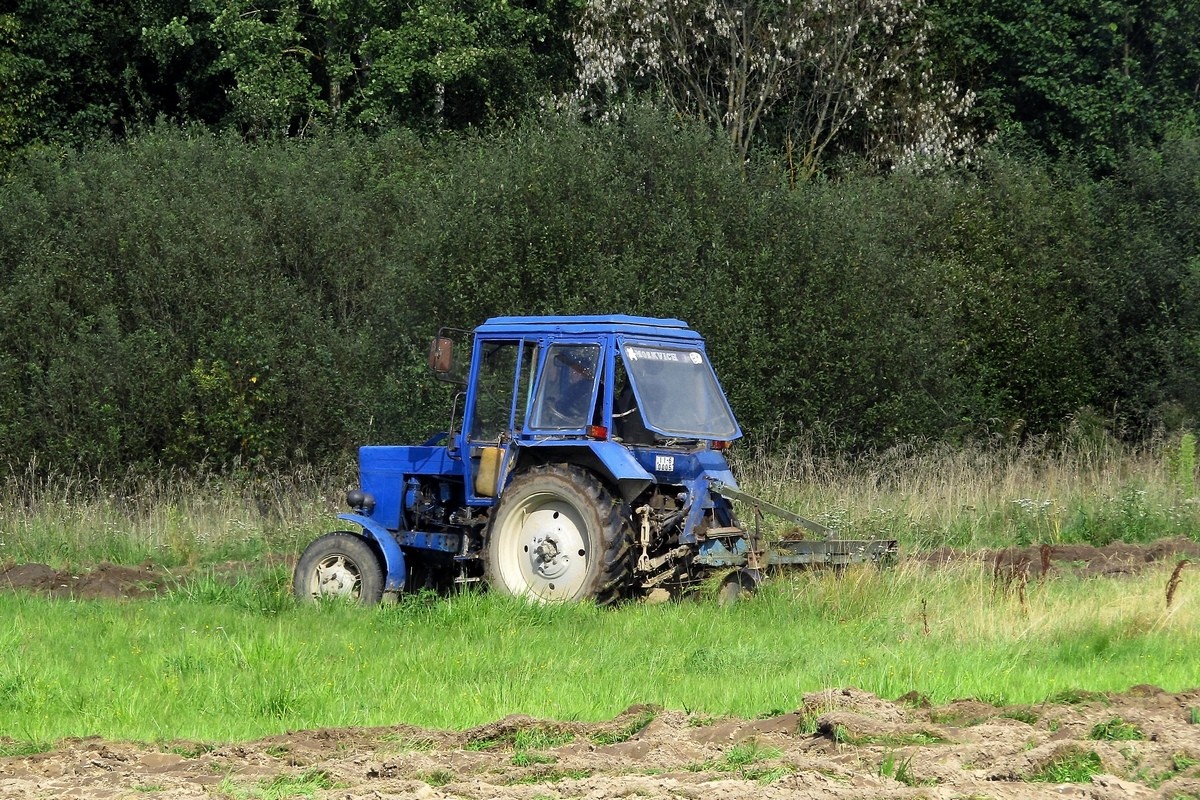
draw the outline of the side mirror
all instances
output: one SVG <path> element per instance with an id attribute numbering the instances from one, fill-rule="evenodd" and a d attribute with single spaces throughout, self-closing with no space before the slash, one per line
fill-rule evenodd
<path id="1" fill-rule="evenodd" d="M 428 355 L 428 366 L 439 381 L 462 385 L 466 385 L 466 375 L 472 348 L 471 335 L 469 331 L 450 328 L 441 328 L 436 336 L 431 342 Z M 465 359 L 458 354 L 465 354 Z"/>
<path id="2" fill-rule="evenodd" d="M 449 338 L 440 336 L 433 339 L 430 346 L 428 360 L 430 369 L 440 377 L 448 377 L 453 370 L 454 365 L 453 350 L 454 342 Z"/>

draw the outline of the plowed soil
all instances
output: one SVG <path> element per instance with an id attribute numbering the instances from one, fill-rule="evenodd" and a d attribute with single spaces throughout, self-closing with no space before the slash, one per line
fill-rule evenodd
<path id="1" fill-rule="evenodd" d="M 154 747 L 89 739 L 63 741 L 54 752 L 0 760 L 0 797 L 16 800 L 43 798 L 136 798 L 284 797 L 307 790 L 315 797 L 354 800 L 405 798 L 533 799 L 538 798 L 832 798 L 1200 798 L 1200 725 L 1191 723 L 1191 710 L 1200 705 L 1200 690 L 1173 695 L 1145 685 L 1120 695 L 1079 698 L 1079 703 L 1000 708 L 969 700 L 923 709 L 919 697 L 893 703 L 850 688 L 809 694 L 796 712 L 761 720 L 696 718 L 675 711 L 635 708 L 604 724 L 562 723 L 514 716 L 473 730 L 449 732 L 405 727 L 300 731 L 246 743 L 208 747 L 185 741 Z M 1083 759 L 1096 773 L 1073 784 L 1034 779 L 1055 762 Z M 1130 741 L 1097 740 L 1096 728 L 1117 719 L 1137 728 L 1143 738 Z M 522 741 L 542 742 L 538 749 L 518 749 Z"/>
<path id="2" fill-rule="evenodd" d="M 792 713 L 759 720 L 704 718 L 672 710 L 636 707 L 605 723 L 567 723 L 514 716 L 468 731 L 425 730 L 408 726 L 300 731 L 239 744 L 167 743 L 154 746 L 83 738 L 60 741 L 52 752 L 0 758 L 0 798 L 15 800 L 50 798 L 236 798 L 310 796 L 326 799 L 448 798 L 534 800 L 552 798 L 840 798 L 1125 798 L 1200 799 L 1200 688 L 1172 695 L 1152 686 L 1138 686 L 1118 695 L 1079 695 L 1040 705 L 999 707 L 968 699 L 933 708 L 918 695 L 888 700 L 848 687 L 809 694 Z M 1006 550 L 971 555 L 998 573 L 1033 576 L 1052 570 L 1121 575 L 1165 559 L 1200 559 L 1196 543 L 1180 540 L 1141 547 Z M 157 592 L 179 578 L 153 569 L 102 565 L 82 573 L 59 572 L 42 565 L 0 566 L 0 590 L 31 590 L 57 595 L 136 598 Z M 935 564 L 969 557 L 943 552 L 920 558 Z M 1051 767 L 1076 764 L 1074 775 Z"/>

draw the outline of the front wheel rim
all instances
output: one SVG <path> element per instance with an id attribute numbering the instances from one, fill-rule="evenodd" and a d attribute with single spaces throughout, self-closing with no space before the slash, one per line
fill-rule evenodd
<path id="1" fill-rule="evenodd" d="M 359 599 L 361 592 L 361 570 L 353 560 L 342 554 L 332 554 L 319 561 L 310 579 L 310 593 L 315 598 Z"/>
<path id="2" fill-rule="evenodd" d="M 522 500 L 505 518 L 498 532 L 497 565 L 499 574 L 505 584 L 514 594 L 529 595 L 541 600 L 566 600 L 579 596 L 586 584 L 590 558 L 586 519 L 577 507 L 553 493 L 536 493 Z"/>

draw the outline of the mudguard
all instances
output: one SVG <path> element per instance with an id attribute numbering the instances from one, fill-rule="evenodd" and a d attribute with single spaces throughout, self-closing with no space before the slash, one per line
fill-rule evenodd
<path id="1" fill-rule="evenodd" d="M 617 486 L 621 495 L 627 499 L 634 497 L 643 491 L 654 479 L 653 475 L 642 467 L 625 446 L 611 441 L 590 441 L 585 444 L 596 457 L 610 478 Z"/>
<path id="2" fill-rule="evenodd" d="M 394 536 L 384 527 L 370 518 L 359 514 L 342 513 L 337 515 L 338 519 L 353 523 L 361 527 L 365 536 L 378 544 L 384 558 L 385 576 L 383 592 L 399 592 L 403 590 L 406 578 L 406 566 L 404 554 Z"/>
<path id="3" fill-rule="evenodd" d="M 621 496 L 628 500 L 639 494 L 654 480 L 654 476 L 639 463 L 626 447 L 616 442 L 601 440 L 562 440 L 554 439 L 521 444 L 521 449 L 534 451 L 558 450 L 565 454 L 573 454 L 560 460 L 586 464 L 616 486 Z M 586 450 L 590 457 L 583 455 Z"/>

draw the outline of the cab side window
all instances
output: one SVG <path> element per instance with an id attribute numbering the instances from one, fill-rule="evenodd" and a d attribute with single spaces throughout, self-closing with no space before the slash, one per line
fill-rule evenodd
<path id="1" fill-rule="evenodd" d="M 600 346 L 596 345 L 569 345 L 557 344 L 548 348 L 539 385 L 531 427 L 542 429 L 579 429 L 588 425 L 593 415 L 593 401 L 599 373 Z"/>

